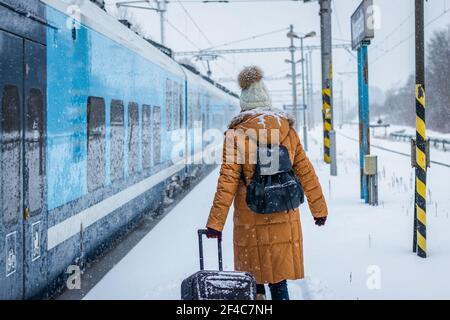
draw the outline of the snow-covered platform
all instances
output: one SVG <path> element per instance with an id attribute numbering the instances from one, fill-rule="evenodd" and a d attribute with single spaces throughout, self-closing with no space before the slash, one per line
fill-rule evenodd
<path id="1" fill-rule="evenodd" d="M 379 191 L 380 205 L 372 208 L 359 200 L 359 160 L 358 143 L 345 137 L 358 138 L 357 126 L 343 128 L 337 136 L 339 177 L 330 177 L 328 167 L 322 161 L 321 141 L 322 133 L 319 127 L 311 133 L 309 155 L 316 169 L 329 204 L 330 217 L 324 229 L 316 227 L 306 205 L 301 208 L 304 237 L 305 268 L 307 277 L 303 280 L 289 282 L 291 299 L 413 299 L 450 298 L 450 195 L 449 191 L 450 168 L 434 165 L 429 169 L 428 182 L 428 259 L 421 259 L 412 253 L 414 175 L 408 157 L 373 148 L 372 153 L 379 156 Z M 203 181 L 187 196 L 109 272 L 103 278 L 85 297 L 85 299 L 180 299 L 180 282 L 199 268 L 196 230 L 204 227 L 215 191 L 218 174 L 217 169 Z M 230 213 L 224 233 L 224 270 L 233 270 L 232 233 L 232 211 Z M 409 153 L 409 143 L 372 138 L 372 144 Z M 206 267 L 215 268 L 217 264 L 215 241 L 206 241 Z M 450 164 L 450 153 L 432 149 L 432 157 Z"/>

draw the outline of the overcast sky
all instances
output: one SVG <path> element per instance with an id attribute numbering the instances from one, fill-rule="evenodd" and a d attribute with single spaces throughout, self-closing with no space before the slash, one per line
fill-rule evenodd
<path id="1" fill-rule="evenodd" d="M 296 32 L 305 33 L 315 30 L 319 35 L 315 38 L 305 40 L 305 44 L 320 44 L 320 27 L 319 6 L 317 2 L 305 4 L 299 1 L 261 1 L 248 0 L 239 3 L 240 0 L 230 0 L 231 3 L 203 3 L 196 0 L 174 0 L 168 3 L 166 45 L 177 51 L 186 51 L 202 49 L 286 28 L 293 23 Z M 380 9 L 381 24 L 369 49 L 370 85 L 386 90 L 404 83 L 409 75 L 414 72 L 414 0 L 373 0 Z M 291 70 L 284 60 L 289 57 L 289 52 L 284 53 L 261 53 L 225 55 L 212 64 L 213 78 L 234 78 L 243 66 L 257 64 L 263 68 L 267 76 L 283 76 Z M 344 84 L 344 93 L 347 99 L 355 100 L 357 91 L 356 68 L 356 60 L 348 51 L 338 49 L 333 51 L 333 57 L 335 80 L 334 84 L 336 92 L 342 80 Z M 342 43 L 350 40 L 350 16 L 362 0 L 333 0 L 333 43 Z M 429 0 L 425 5 L 426 40 L 433 31 L 450 25 L 450 0 Z M 261 38 L 220 47 L 217 49 L 232 48 L 244 48 L 288 46 L 289 42 L 285 30 Z M 153 11 L 129 9 L 135 17 L 142 24 L 146 33 L 159 42 L 159 16 Z M 273 92 L 273 100 L 290 102 L 290 93 L 279 91 L 290 89 L 287 79 L 280 81 L 268 81 L 267 85 Z M 313 79 L 316 89 L 320 89 L 321 77 L 320 50 L 313 52 Z M 108 10 L 114 12 L 116 0 L 107 0 Z M 237 90 L 235 83 L 224 83 L 228 87 Z M 204 68 L 199 64 L 200 70 L 205 73 Z"/>

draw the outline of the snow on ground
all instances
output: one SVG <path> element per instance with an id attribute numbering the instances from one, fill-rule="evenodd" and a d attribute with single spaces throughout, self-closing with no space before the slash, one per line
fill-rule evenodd
<path id="1" fill-rule="evenodd" d="M 324 229 L 316 227 L 306 205 L 301 206 L 302 216 L 306 279 L 289 282 L 291 299 L 450 299 L 450 194 L 446 185 L 450 178 L 450 168 L 432 165 L 428 175 L 428 217 L 427 232 L 429 257 L 423 260 L 412 253 L 412 238 L 414 179 L 409 157 L 374 149 L 373 153 L 379 155 L 379 190 L 380 206 L 371 207 L 359 201 L 359 174 L 358 143 L 341 135 L 337 135 L 339 177 L 329 177 L 329 169 L 322 161 L 321 138 L 323 132 L 318 128 L 311 133 L 309 155 L 316 169 L 329 205 L 330 216 Z M 196 229 L 204 227 L 214 194 L 218 174 L 217 170 L 203 181 L 183 200 L 90 291 L 85 299 L 180 299 L 180 281 L 199 270 Z M 232 235 L 232 213 L 230 213 L 224 233 L 224 270 L 233 270 Z M 206 267 L 214 269 L 217 265 L 216 243 L 212 240 L 205 241 Z M 379 139 L 373 139 L 374 143 L 397 150 L 409 152 L 409 144 Z M 349 126 L 342 129 L 341 133 L 354 138 L 358 137 L 357 126 Z M 450 153 L 434 151 L 446 163 L 450 163 Z"/>

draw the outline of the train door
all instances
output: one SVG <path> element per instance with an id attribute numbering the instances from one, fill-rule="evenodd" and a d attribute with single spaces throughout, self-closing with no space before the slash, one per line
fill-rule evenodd
<path id="1" fill-rule="evenodd" d="M 1 102 L 0 125 L 0 205 L 1 213 L 0 236 L 0 299 L 19 299 L 23 297 L 24 290 L 23 249 L 23 198 L 22 159 L 22 134 L 23 90 L 23 39 L 6 32 L 0 30 L 0 44 L 1 48 L 0 65 L 0 82 Z"/>
<path id="2" fill-rule="evenodd" d="M 40 294 L 47 282 L 46 276 L 47 272 L 45 259 L 46 227 L 46 186 L 45 179 L 46 173 L 45 140 L 46 124 L 45 117 L 46 95 L 46 51 L 45 46 L 25 39 L 24 44 L 24 99 L 23 144 L 24 148 L 23 165 L 23 196 L 24 218 L 24 298 L 30 298 Z"/>
<path id="3" fill-rule="evenodd" d="M 17 299 L 33 297 L 45 286 L 46 267 L 43 258 L 45 238 L 45 222 L 42 218 L 45 210 L 45 121 L 44 112 L 46 103 L 45 88 L 45 47 L 41 45 L 0 30 L 0 43 L 3 51 L 0 60 L 0 90 L 1 100 L 0 123 L 0 199 L 1 218 L 0 231 L 0 299 Z"/>

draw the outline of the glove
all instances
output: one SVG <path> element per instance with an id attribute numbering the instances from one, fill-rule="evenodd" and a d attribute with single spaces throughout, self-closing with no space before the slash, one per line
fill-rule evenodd
<path id="1" fill-rule="evenodd" d="M 211 239 L 212 238 L 216 238 L 220 240 L 222 240 L 222 232 L 215 230 L 211 228 L 207 228 L 207 232 L 206 234 L 207 238 Z"/>
<path id="2" fill-rule="evenodd" d="M 315 222 L 316 225 L 320 227 L 320 226 L 324 226 L 326 222 L 327 218 L 328 217 L 323 217 L 319 218 L 314 218 Z"/>

